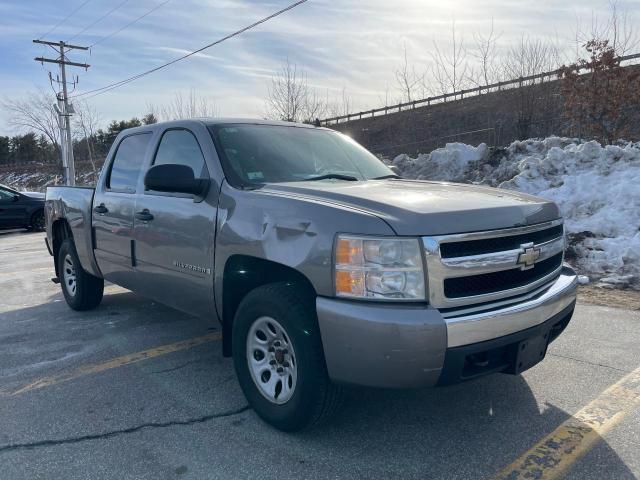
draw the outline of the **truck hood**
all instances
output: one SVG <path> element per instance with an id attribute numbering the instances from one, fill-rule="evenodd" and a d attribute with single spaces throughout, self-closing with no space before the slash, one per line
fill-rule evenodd
<path id="1" fill-rule="evenodd" d="M 552 202 L 526 194 L 483 186 L 438 182 L 391 179 L 351 182 L 339 180 L 269 184 L 262 188 L 262 192 L 304 198 L 313 201 L 327 202 L 376 215 L 388 223 L 398 235 L 438 235 L 516 227 L 554 220 L 560 217 L 558 207 Z"/>

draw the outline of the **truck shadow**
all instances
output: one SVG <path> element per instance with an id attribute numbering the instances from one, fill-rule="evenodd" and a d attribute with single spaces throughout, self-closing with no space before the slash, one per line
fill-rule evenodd
<path id="1" fill-rule="evenodd" d="M 301 438 L 310 441 L 315 445 L 335 445 L 335 439 L 339 438 L 339 446 L 331 448 L 334 460 L 349 462 L 355 457 L 358 463 L 379 472 L 385 470 L 387 478 L 487 478 L 508 465 L 554 430 L 572 415 L 551 403 L 540 403 L 525 377 L 498 374 L 453 386 L 411 391 L 400 391 L 358 388 L 348 390 L 343 408 L 332 423 L 316 431 L 302 434 Z M 596 444 L 597 462 L 590 462 L 589 473 L 594 478 L 633 479 L 637 477 L 601 436 Z M 561 375 L 548 382 L 561 382 Z M 542 458 L 543 463 L 551 460 Z"/>

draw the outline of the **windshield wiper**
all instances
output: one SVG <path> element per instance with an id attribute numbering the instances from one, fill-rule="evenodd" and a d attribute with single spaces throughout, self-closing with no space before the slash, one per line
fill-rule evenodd
<path id="1" fill-rule="evenodd" d="M 371 180 L 393 179 L 402 179 L 402 177 L 396 174 L 387 174 L 389 175 L 385 175 L 377 177 L 371 178 Z"/>
<path id="2" fill-rule="evenodd" d="M 318 176 L 305 179 L 304 181 L 315 181 L 327 179 L 335 179 L 349 181 L 358 181 L 358 178 L 353 176 L 334 173 L 331 173 Z"/>

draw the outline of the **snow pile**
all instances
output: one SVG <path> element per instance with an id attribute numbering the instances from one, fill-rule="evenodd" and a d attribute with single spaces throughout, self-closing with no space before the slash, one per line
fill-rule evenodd
<path id="1" fill-rule="evenodd" d="M 393 160 L 403 176 L 410 178 L 456 181 L 484 184 L 534 194 L 556 202 L 564 214 L 569 243 L 567 258 L 582 273 L 609 285 L 640 287 L 640 143 L 621 143 L 604 147 L 595 141 L 581 142 L 575 139 L 551 137 L 541 140 L 514 141 L 509 147 L 490 152 L 483 143 L 476 148 L 455 143 L 414 159 L 402 154 Z"/>
<path id="2" fill-rule="evenodd" d="M 407 178 L 449 181 L 465 181 L 464 175 L 469 165 L 486 158 L 488 151 L 487 145 L 483 143 L 476 147 L 461 143 L 448 143 L 446 147 L 438 149 L 428 154 L 419 154 L 417 158 L 412 158 L 405 154 L 396 157 L 393 162 Z"/>

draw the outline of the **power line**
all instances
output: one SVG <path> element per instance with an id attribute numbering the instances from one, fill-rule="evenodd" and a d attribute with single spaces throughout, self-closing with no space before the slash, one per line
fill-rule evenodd
<path id="1" fill-rule="evenodd" d="M 192 56 L 214 46 L 254 28 L 259 25 L 264 23 L 308 1 L 309 0 L 299 0 L 276 12 L 253 23 L 222 38 L 191 52 L 159 66 L 128 78 L 99 88 L 94 89 L 75 95 L 73 98 L 88 95 L 90 99 L 126 84 L 134 81 L 142 77 L 167 67 Z"/>
<path id="2" fill-rule="evenodd" d="M 113 13 L 119 9 L 130 0 L 123 0 L 123 1 L 93 22 L 86 27 L 81 30 L 69 39 L 68 42 L 72 40 L 81 35 L 88 30 L 104 19 L 108 17 Z"/>
<path id="3" fill-rule="evenodd" d="M 76 8 L 73 10 L 65 17 L 56 24 L 48 31 L 39 37 L 37 38 L 40 40 L 44 37 L 48 35 L 55 30 L 61 25 L 74 15 L 82 8 L 92 0 L 86 0 Z"/>
<path id="4" fill-rule="evenodd" d="M 103 37 L 94 42 L 90 47 L 91 48 L 100 43 L 101 43 L 118 34 L 127 28 L 136 23 L 157 10 L 172 0 L 166 0 L 152 8 L 142 15 L 138 17 L 132 21 L 126 24 L 122 27 Z"/>

